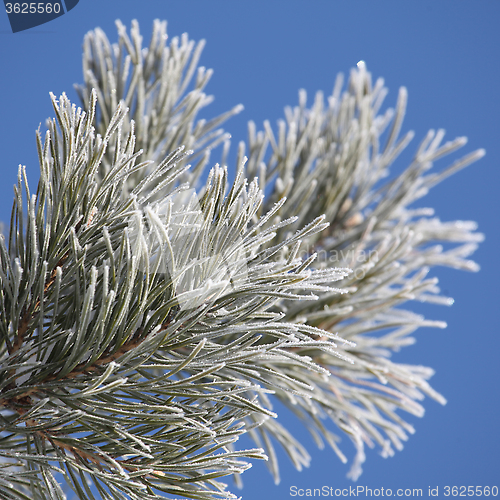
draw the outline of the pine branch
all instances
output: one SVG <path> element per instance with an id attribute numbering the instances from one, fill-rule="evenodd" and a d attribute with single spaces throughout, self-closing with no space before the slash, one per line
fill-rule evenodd
<path id="1" fill-rule="evenodd" d="M 328 290 L 322 283 L 342 278 L 346 272 L 311 273 L 301 260 L 271 260 L 263 246 L 272 233 L 257 237 L 251 220 L 262 201 L 262 193 L 239 174 L 228 195 L 226 171 L 213 169 L 197 207 L 175 186 L 182 171 L 175 162 L 183 157 L 181 150 L 169 155 L 153 173 L 147 174 L 129 195 L 120 189 L 127 181 L 127 174 L 146 166 L 137 162 L 132 131 L 103 178 L 98 172 L 108 144 L 119 134 L 126 109 L 119 105 L 103 138 L 92 127 L 97 94 L 92 94 L 88 114 L 74 108 L 64 95 L 53 103 L 58 122 L 52 122 L 43 147 L 40 142 L 41 174 L 36 196 L 28 199 L 28 227 L 23 235 L 22 196 L 17 196 L 13 218 L 19 225 L 11 231 L 9 250 L 1 241 L 2 319 L 4 344 L 17 346 L 1 360 L 0 385 L 4 440 L 0 452 L 5 460 L 19 459 L 18 466 L 38 470 L 37 478 L 19 489 L 19 494 L 40 498 L 60 498 L 58 483 L 63 478 L 81 498 L 93 498 L 86 485 L 89 477 L 101 492 L 120 491 L 131 498 L 158 497 L 158 492 L 167 491 L 197 498 L 229 497 L 213 479 L 229 474 L 240 473 L 250 466 L 238 457 L 265 458 L 261 450 L 230 451 L 227 447 L 246 431 L 244 419 L 250 415 L 276 416 L 257 401 L 265 389 L 258 383 L 269 371 L 266 366 L 253 368 L 255 359 L 281 359 L 285 349 L 312 342 L 302 327 L 275 321 L 265 312 L 278 297 L 303 298 L 291 289 Z M 278 244 L 282 247 L 324 226 L 317 222 Z M 150 201 L 158 185 L 172 192 L 166 200 Z M 315 341 L 317 349 L 335 350 L 331 342 Z M 237 370 L 248 366 L 254 375 L 242 378 Z M 318 370 L 304 358 L 294 362 Z M 26 448 L 24 455 L 12 450 Z"/>
<path id="2" fill-rule="evenodd" d="M 256 133 L 254 123 L 249 125 L 249 159 L 246 165 L 246 175 L 259 175 L 260 188 L 270 192 L 261 210 L 267 210 L 280 199 L 289 198 L 278 213 L 282 219 L 297 215 L 295 225 L 299 227 L 315 216 L 325 213 L 330 226 L 304 241 L 300 250 L 303 255 L 318 254 L 316 265 L 323 269 L 339 266 L 354 270 L 339 284 L 348 294 L 322 294 L 318 301 L 289 304 L 281 308 L 288 321 L 298 321 L 333 332 L 354 343 L 339 347 L 354 361 L 356 369 L 334 357 L 319 353 L 312 358 L 331 372 L 332 376 L 327 383 L 304 374 L 315 390 L 309 401 L 293 400 L 285 393 L 277 395 L 310 429 L 316 440 L 321 436 L 331 445 L 344 462 L 344 457 L 316 415 L 327 415 L 353 440 L 358 452 L 349 476 L 355 479 L 359 476 L 364 458 L 363 444 L 379 443 L 384 456 L 393 455 L 392 445 L 399 450 L 413 429 L 394 412 L 398 408 L 423 416 L 423 407 L 417 403 L 426 394 L 444 404 L 446 400 L 428 385 L 427 381 L 433 373 L 432 369 L 397 364 L 389 361 L 390 354 L 415 340 L 408 336 L 420 326 L 445 327 L 445 323 L 429 320 L 398 307 L 411 299 L 450 305 L 453 300 L 440 296 L 436 278 L 426 278 L 431 266 L 444 265 L 467 270 L 478 270 L 477 264 L 465 259 L 483 238 L 472 222 L 443 222 L 433 217 L 432 209 L 409 209 L 408 206 L 425 195 L 429 188 L 450 174 L 484 156 L 484 150 L 473 152 L 439 174 L 427 174 L 435 161 L 465 145 L 465 137 L 441 145 L 444 131 L 431 131 L 420 146 L 410 166 L 391 181 L 383 183 L 390 166 L 413 137 L 411 132 L 398 140 L 406 105 L 406 89 L 401 89 L 395 113 L 392 109 L 381 115 L 377 114 L 387 92 L 380 78 L 372 88 L 371 77 L 362 62 L 351 73 L 348 89 L 342 94 L 342 77 L 338 78 L 332 95 L 325 106 L 322 94 L 318 93 L 311 108 L 306 108 L 306 94 L 301 90 L 298 107 L 286 109 L 286 121 L 279 121 L 277 138 L 268 122 L 264 124 L 265 131 Z M 444 251 L 437 241 L 459 244 L 453 249 Z M 240 143 L 239 158 L 245 154 L 245 146 Z M 383 135 L 387 136 L 385 146 L 381 145 Z M 283 229 L 277 239 L 285 235 Z"/>
<path id="3" fill-rule="evenodd" d="M 247 470 L 249 459 L 265 459 L 277 483 L 280 475 L 273 440 L 285 450 L 298 470 L 310 463 L 308 452 L 272 411 L 277 398 L 299 417 L 320 447 L 326 441 L 344 463 L 346 459 L 328 421 L 351 439 L 357 451 L 349 476 L 355 480 L 361 472 L 365 446 L 378 446 L 385 457 L 397 450 L 414 430 L 399 414 L 399 409 L 422 417 L 424 395 L 446 402 L 429 384 L 431 368 L 394 363 L 391 354 L 414 341 L 410 335 L 420 327 L 445 327 L 441 321 L 431 321 L 400 307 L 411 299 L 451 305 L 428 275 L 432 266 L 441 265 L 474 271 L 479 268 L 468 258 L 482 239 L 473 222 L 441 222 L 431 209 L 410 207 L 443 179 L 481 157 L 485 151 L 475 151 L 438 173 L 429 173 L 435 161 L 465 145 L 464 137 L 442 144 L 444 131 L 429 132 L 406 170 L 389 177 L 389 169 L 412 138 L 412 132 L 400 137 L 407 98 L 402 88 L 395 111 L 380 112 L 386 92 L 381 79 L 373 85 L 363 62 L 352 72 L 345 92 L 340 77 L 327 104 L 319 93 L 310 109 L 303 90 L 296 108 L 287 108 L 276 133 L 267 121 L 261 133 L 250 123 L 248 146 L 239 144 L 235 181 L 229 185 L 227 167 L 214 166 L 203 180 L 211 149 L 223 142 L 222 165 L 229 151 L 228 136 L 217 127 L 241 107 L 206 122 L 196 116 L 211 100 L 203 92 L 212 72 L 197 66 L 202 47 L 183 37 L 166 44 L 166 24 L 156 21 L 150 45 L 144 48 L 136 21 L 129 35 L 118 21 L 119 42 L 112 45 L 99 28 L 87 35 L 84 44 L 84 84 L 78 88 L 83 108 L 73 106 L 65 95 L 52 99 L 56 118 L 50 121 L 44 140 L 37 134 L 40 176 L 36 194 L 31 194 L 24 168 L 19 169 L 8 241 L 0 236 L 0 494 L 10 499 L 63 499 L 63 483 L 80 499 L 156 499 L 169 495 L 197 499 L 235 498 L 218 479 Z M 247 432 L 257 445 L 256 449 L 238 450 L 238 438 Z"/>

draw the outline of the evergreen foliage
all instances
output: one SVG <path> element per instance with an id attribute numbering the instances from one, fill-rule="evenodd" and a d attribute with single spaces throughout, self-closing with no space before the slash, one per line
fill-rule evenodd
<path id="1" fill-rule="evenodd" d="M 235 180 L 230 184 L 226 167 L 214 166 L 205 179 L 212 149 L 223 144 L 221 165 L 227 164 L 228 136 L 218 127 L 241 107 L 206 122 L 196 116 L 212 100 L 203 92 L 212 72 L 197 66 L 203 44 L 196 45 L 185 36 L 167 43 L 166 23 L 156 21 L 150 43 L 145 48 L 136 22 L 130 32 L 118 21 L 119 43 L 112 45 L 100 29 L 86 35 L 84 46 L 84 84 L 78 87 L 82 108 L 77 108 L 64 94 L 53 102 L 55 117 L 37 140 L 41 179 L 32 193 L 23 167 L 19 168 L 9 235 L 0 239 L 0 498 L 9 500 L 86 499 L 154 499 L 169 496 L 201 499 L 236 498 L 219 479 L 233 473 L 236 477 L 250 466 L 246 459 L 265 458 L 277 483 L 280 477 L 272 442 L 284 448 L 298 470 L 309 464 L 309 454 L 272 411 L 276 399 L 297 415 L 320 446 L 330 445 L 342 461 L 346 460 L 332 427 L 352 441 L 357 452 L 349 474 L 355 480 L 361 472 L 365 445 L 379 447 L 383 456 L 391 456 L 413 430 L 398 410 L 422 416 L 424 396 L 446 402 L 428 383 L 433 369 L 392 362 L 391 353 L 413 342 L 412 333 L 422 326 L 443 327 L 443 322 L 430 321 L 400 306 L 412 300 L 451 304 L 428 274 L 431 267 L 441 265 L 474 271 L 478 266 L 467 259 L 482 238 L 473 222 L 441 222 L 430 209 L 412 206 L 441 180 L 484 155 L 476 150 L 438 173 L 431 171 L 435 161 L 465 145 L 465 137 L 443 144 L 444 131 L 429 132 L 402 174 L 389 176 L 389 168 L 411 140 L 412 133 L 400 137 L 407 92 L 401 88 L 395 110 L 380 112 L 386 92 L 381 78 L 374 83 L 362 62 L 351 73 L 346 90 L 340 76 L 329 99 L 318 92 L 310 108 L 303 90 L 297 107 L 287 109 L 276 130 L 266 121 L 263 132 L 250 122 L 248 144 L 239 144 Z M 247 432 L 257 448 L 238 449 L 238 438 Z"/>

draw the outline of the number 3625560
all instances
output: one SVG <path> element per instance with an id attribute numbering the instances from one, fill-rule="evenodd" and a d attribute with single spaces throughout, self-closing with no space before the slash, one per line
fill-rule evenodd
<path id="1" fill-rule="evenodd" d="M 28 14 L 59 13 L 61 9 L 60 3 L 6 3 L 6 10 L 7 14 L 15 13 L 16 14 Z"/>

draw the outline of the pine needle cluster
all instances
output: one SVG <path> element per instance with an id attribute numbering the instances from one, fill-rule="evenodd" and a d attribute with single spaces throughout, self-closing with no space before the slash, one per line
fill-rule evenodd
<path id="1" fill-rule="evenodd" d="M 400 134 L 408 95 L 401 88 L 395 109 L 380 112 L 386 92 L 382 79 L 373 82 L 363 62 L 351 72 L 346 89 L 340 76 L 327 100 L 320 92 L 309 107 L 303 90 L 296 107 L 287 109 L 276 130 L 266 121 L 261 132 L 250 122 L 247 143 L 239 143 L 232 183 L 226 167 L 230 141 L 219 125 L 241 110 L 239 106 L 209 121 L 197 117 L 212 99 L 204 93 L 212 72 L 197 65 L 203 47 L 184 36 L 168 41 L 165 22 L 155 21 L 150 45 L 144 47 L 137 23 L 129 31 L 118 21 L 118 43 L 112 44 L 99 28 L 84 37 L 84 83 L 77 87 L 81 108 L 65 97 L 52 97 L 55 117 L 37 137 L 41 179 L 32 193 L 24 168 L 19 168 L 9 235 L 0 239 L 0 498 L 12 500 L 93 499 L 236 498 L 219 479 L 234 473 L 236 478 L 250 466 L 248 459 L 265 459 L 277 483 L 280 479 L 274 444 L 283 447 L 297 469 L 310 465 L 307 451 L 275 414 L 276 400 L 296 414 L 320 447 L 326 442 L 345 463 L 339 435 L 349 438 L 357 451 L 348 476 L 355 480 L 361 472 L 365 446 L 377 446 L 385 457 L 393 454 L 414 430 L 400 411 L 422 416 L 424 396 L 446 402 L 428 383 L 433 369 L 391 362 L 391 354 L 414 341 L 411 334 L 420 327 L 444 327 L 401 307 L 411 300 L 449 304 L 428 271 L 438 265 L 473 271 L 478 268 L 468 257 L 482 238 L 473 222 L 441 222 L 429 208 L 415 208 L 414 203 L 445 178 L 484 155 L 479 149 L 436 173 L 433 162 L 465 145 L 465 137 L 443 143 L 444 131 L 429 131 L 402 174 L 388 171 L 413 136 Z M 246 433 L 254 442 L 255 449 L 238 448 L 238 438 Z M 222 145 L 221 164 L 211 167 L 210 151 Z"/>

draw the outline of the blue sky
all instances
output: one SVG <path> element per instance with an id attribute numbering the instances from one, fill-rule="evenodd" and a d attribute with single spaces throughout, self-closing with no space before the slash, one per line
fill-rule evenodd
<path id="1" fill-rule="evenodd" d="M 216 70 L 207 90 L 216 97 L 207 112 L 212 116 L 243 102 L 245 111 L 224 125 L 236 142 L 246 137 L 246 122 L 252 118 L 260 128 L 265 118 L 274 123 L 283 116 L 283 107 L 296 104 L 298 89 L 305 88 L 311 100 L 318 89 L 330 94 L 337 72 L 347 73 L 363 58 L 374 78 L 383 77 L 389 90 L 385 106 L 394 106 L 399 86 L 407 86 L 410 100 L 403 130 L 415 129 L 416 137 L 408 149 L 412 153 L 429 128 L 445 128 L 448 139 L 464 135 L 470 137 L 464 153 L 483 147 L 488 155 L 435 188 L 420 204 L 434 207 L 441 220 L 476 220 L 487 238 L 474 257 L 483 270 L 474 274 L 438 268 L 432 272 L 440 278 L 440 287 L 455 299 L 454 307 L 431 306 L 417 309 L 433 319 L 444 319 L 449 325 L 446 330 L 427 329 L 417 332 L 417 344 L 394 356 L 398 361 L 431 366 L 437 371 L 431 384 L 449 400 L 445 407 L 427 399 L 424 419 L 408 418 L 417 429 L 401 453 L 384 460 L 375 451 L 369 452 L 363 474 L 356 484 L 374 489 L 422 488 L 426 498 L 429 487 L 439 486 L 440 497 L 444 497 L 444 486 L 500 486 L 499 384 L 500 380 L 498 303 L 499 299 L 499 207 L 500 154 L 498 131 L 500 112 L 499 84 L 500 78 L 500 3 L 496 1 L 359 1 L 254 1 L 150 0 L 81 0 L 71 12 L 43 26 L 12 35 L 6 14 L 0 14 L 0 110 L 0 144 L 1 150 L 0 219 L 8 224 L 18 163 L 26 164 L 33 188 L 38 174 L 34 131 L 52 112 L 48 92 L 65 92 L 76 101 L 72 83 L 81 82 L 81 46 L 84 33 L 100 25 L 114 42 L 116 17 L 129 26 L 132 19 L 138 19 L 146 41 L 154 18 L 167 19 L 170 37 L 187 31 L 191 38 L 208 40 L 200 63 Z M 282 484 L 275 486 L 261 463 L 243 475 L 245 486 L 241 493 L 243 499 L 290 498 L 290 487 L 307 488 L 348 488 L 354 484 L 345 477 L 349 467 L 342 465 L 331 450 L 318 451 L 303 430 L 296 428 L 313 457 L 311 468 L 297 474 L 285 456 L 281 455 Z M 406 166 L 405 155 L 394 165 L 397 172 Z M 351 444 L 344 438 L 344 450 Z"/>

